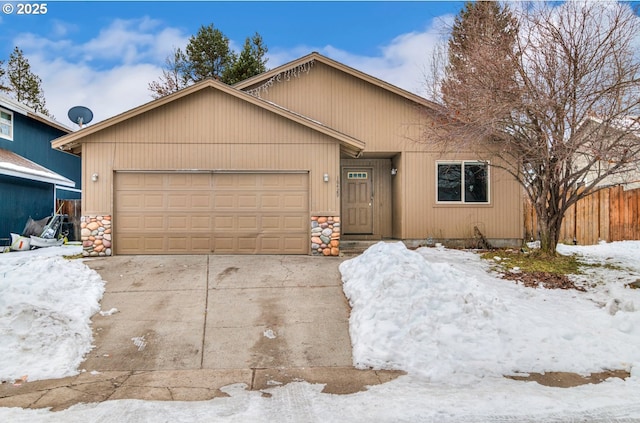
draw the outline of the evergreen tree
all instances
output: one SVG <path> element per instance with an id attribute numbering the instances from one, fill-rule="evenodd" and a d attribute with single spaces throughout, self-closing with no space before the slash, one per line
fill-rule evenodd
<path id="1" fill-rule="evenodd" d="M 252 37 L 247 37 L 245 41 L 244 46 L 238 57 L 234 61 L 233 65 L 228 68 L 223 77 L 223 82 L 231 85 L 266 71 L 266 62 L 269 60 L 264 57 L 268 49 L 263 43 L 262 37 L 257 33 Z"/>
<path id="2" fill-rule="evenodd" d="M 469 88 L 483 81 L 487 90 L 492 90 L 497 94 L 510 92 L 510 87 L 515 87 L 514 79 L 516 72 L 512 54 L 518 30 L 517 21 L 507 6 L 502 7 L 498 1 L 479 1 L 466 3 L 463 9 L 455 19 L 448 45 L 449 63 L 445 71 L 445 77 L 441 88 L 443 101 L 448 107 L 462 115 L 471 108 L 477 106 L 473 101 L 476 96 Z M 501 86 L 494 86 L 498 81 Z M 500 74 L 500 79 L 494 76 Z M 487 104 L 489 108 L 494 106 Z"/>
<path id="3" fill-rule="evenodd" d="M 219 80 L 221 80 L 228 67 L 232 65 L 234 58 L 229 46 L 229 39 L 219 30 L 211 24 L 207 26 L 201 26 L 196 35 L 191 37 L 186 47 L 186 52 L 188 60 L 186 68 L 187 78 L 192 82 L 196 82 L 210 77 Z"/>
<path id="4" fill-rule="evenodd" d="M 246 38 L 242 51 L 238 54 L 231 50 L 228 38 L 212 24 L 206 26 L 201 26 L 196 35 L 191 36 L 184 52 L 180 49 L 175 49 L 173 55 L 167 58 L 163 74 L 158 80 L 148 84 L 154 98 L 159 98 L 181 89 L 191 84 L 207 78 L 213 78 L 227 84 L 233 84 L 266 71 L 266 64 L 267 60 L 264 56 L 268 50 L 261 37 L 258 33 Z"/>
<path id="5" fill-rule="evenodd" d="M 5 79 L 6 72 L 4 68 L 4 61 L 0 60 L 0 92 L 2 92 L 6 93 L 10 91 Z"/>
<path id="6" fill-rule="evenodd" d="M 9 82 L 9 88 L 12 95 L 17 101 L 45 115 L 49 116 L 49 112 L 46 108 L 46 104 L 43 91 L 41 87 L 41 79 L 31 71 L 31 66 L 20 48 L 15 47 L 9 58 L 7 71 Z"/>

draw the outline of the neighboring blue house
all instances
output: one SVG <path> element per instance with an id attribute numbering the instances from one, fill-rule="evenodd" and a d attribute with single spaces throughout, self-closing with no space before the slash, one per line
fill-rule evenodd
<path id="1" fill-rule="evenodd" d="M 30 216 L 36 221 L 52 215 L 55 210 L 56 200 L 81 199 L 81 157 L 51 148 L 51 140 L 72 132 L 70 128 L 7 97 L 0 95 L 0 245 L 9 245 L 10 233 L 21 234 Z"/>

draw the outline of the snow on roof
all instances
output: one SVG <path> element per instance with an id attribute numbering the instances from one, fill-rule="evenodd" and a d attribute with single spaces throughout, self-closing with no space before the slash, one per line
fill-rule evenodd
<path id="1" fill-rule="evenodd" d="M 75 182 L 46 168 L 15 153 L 4 149 L 0 149 L 0 174 L 17 177 L 30 180 L 43 182 L 70 187 L 75 187 Z"/>

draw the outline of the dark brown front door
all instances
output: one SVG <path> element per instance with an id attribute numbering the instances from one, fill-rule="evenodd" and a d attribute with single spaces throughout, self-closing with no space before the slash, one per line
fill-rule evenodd
<path id="1" fill-rule="evenodd" d="M 343 216 L 342 220 L 344 234 L 373 234 L 373 213 L 372 168 L 344 168 L 342 176 L 343 194 Z"/>

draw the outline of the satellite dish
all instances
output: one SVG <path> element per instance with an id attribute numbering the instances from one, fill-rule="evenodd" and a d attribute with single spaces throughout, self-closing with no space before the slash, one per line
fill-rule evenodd
<path id="1" fill-rule="evenodd" d="M 73 106 L 68 112 L 68 116 L 70 120 L 78 124 L 82 128 L 82 124 L 88 124 L 93 118 L 93 112 L 89 108 L 82 106 Z"/>

